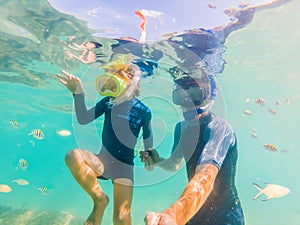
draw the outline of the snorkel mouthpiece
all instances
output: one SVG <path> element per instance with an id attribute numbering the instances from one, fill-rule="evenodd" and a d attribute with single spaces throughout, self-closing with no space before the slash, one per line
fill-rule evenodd
<path id="1" fill-rule="evenodd" d="M 174 81 L 176 85 L 175 89 L 173 90 L 172 97 L 174 104 L 186 107 L 199 106 L 206 100 L 208 99 L 210 93 L 209 92 L 209 87 L 205 87 L 208 86 L 198 78 L 193 78 L 190 76 L 184 76 L 184 77 L 174 80 Z"/>
<path id="2" fill-rule="evenodd" d="M 183 116 L 186 121 L 194 120 L 198 115 L 203 113 L 204 111 L 205 113 L 205 109 L 200 108 L 196 108 L 198 109 L 195 109 L 183 112 Z"/>
<path id="3" fill-rule="evenodd" d="M 212 84 L 211 80 L 208 76 L 207 70 L 200 68 L 190 69 L 186 72 L 182 70 L 175 66 L 169 69 L 169 72 L 173 78 L 175 84 L 175 88 L 172 93 L 172 99 L 174 104 L 179 105 L 184 109 L 183 116 L 185 120 L 193 120 L 199 118 L 198 115 L 202 114 L 210 109 L 212 101 L 211 96 L 211 92 L 214 91 L 215 93 L 215 88 L 211 91 Z"/>

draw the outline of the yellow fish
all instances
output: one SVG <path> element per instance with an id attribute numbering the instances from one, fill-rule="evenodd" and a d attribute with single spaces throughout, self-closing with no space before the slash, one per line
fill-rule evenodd
<path id="1" fill-rule="evenodd" d="M 264 189 L 259 186 L 258 184 L 254 183 L 253 184 L 259 191 L 259 193 L 252 199 L 255 200 L 260 196 L 260 195 L 265 194 L 267 198 L 262 201 L 266 201 L 273 198 L 280 198 L 290 193 L 290 189 L 286 187 L 280 185 L 272 184 L 267 184 L 267 185 Z"/>
<path id="2" fill-rule="evenodd" d="M 5 184 L 0 184 L 0 192 L 5 193 L 11 192 L 12 190 L 13 189 L 9 186 Z"/>
<path id="3" fill-rule="evenodd" d="M 276 111 L 273 109 L 269 108 L 268 110 L 271 114 L 276 115 Z"/>
<path id="4" fill-rule="evenodd" d="M 266 150 L 273 151 L 277 151 L 277 147 L 275 145 L 271 144 L 263 144 L 263 145 Z"/>
<path id="5" fill-rule="evenodd" d="M 244 116 L 245 115 L 250 115 L 248 116 L 252 115 L 252 112 L 251 111 L 246 109 L 246 110 L 243 111 Z"/>
<path id="6" fill-rule="evenodd" d="M 58 130 L 57 133 L 58 135 L 63 136 L 70 136 L 71 134 L 71 132 L 67 130 Z"/>
<path id="7" fill-rule="evenodd" d="M 11 181 L 17 183 L 17 184 L 22 186 L 27 185 L 30 183 L 26 180 L 21 178 L 19 179 L 18 179 Z"/>
<path id="8" fill-rule="evenodd" d="M 45 138 L 43 131 L 40 129 L 36 129 L 32 130 L 29 134 L 29 135 L 33 135 L 36 139 L 41 140 Z"/>

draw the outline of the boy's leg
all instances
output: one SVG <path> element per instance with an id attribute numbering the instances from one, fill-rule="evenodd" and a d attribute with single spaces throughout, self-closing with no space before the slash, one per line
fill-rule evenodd
<path id="1" fill-rule="evenodd" d="M 85 224 L 88 225 L 97 225 L 101 224 L 102 219 L 104 211 L 107 205 L 109 200 L 107 196 L 103 192 L 98 182 L 97 177 L 103 174 L 104 168 L 102 163 L 97 156 L 92 153 L 88 151 L 77 149 L 75 149 L 69 152 L 68 152 L 65 158 L 65 161 L 73 176 L 83 189 L 89 194 L 93 201 L 94 205 L 93 209 L 87 220 Z"/>
<path id="2" fill-rule="evenodd" d="M 130 225 L 132 224 L 130 212 L 132 203 L 133 183 L 131 180 L 124 178 L 118 178 L 113 182 L 114 192 L 114 206 L 113 219 L 114 225 Z"/>

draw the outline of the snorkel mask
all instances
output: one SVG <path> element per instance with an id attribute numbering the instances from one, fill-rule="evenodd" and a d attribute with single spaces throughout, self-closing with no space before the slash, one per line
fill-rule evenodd
<path id="1" fill-rule="evenodd" d="M 129 56 L 125 55 L 118 55 L 117 59 L 107 64 L 102 67 L 105 71 L 105 73 L 99 76 L 96 80 L 96 87 L 100 95 L 114 97 L 116 102 L 120 103 L 129 99 L 138 87 L 139 81 L 141 77 L 141 72 L 138 66 L 131 62 Z"/>
<path id="2" fill-rule="evenodd" d="M 126 88 L 129 84 L 129 81 L 121 77 L 120 75 L 116 74 L 105 73 L 96 78 L 96 87 L 99 94 L 103 96 L 118 97 Z"/>
<path id="3" fill-rule="evenodd" d="M 195 119 L 197 115 L 201 114 L 206 111 L 209 107 L 211 102 L 210 99 L 210 83 L 208 79 L 204 79 L 200 77 L 192 77 L 187 73 L 177 69 L 174 75 L 174 66 L 172 71 L 169 71 L 174 79 L 174 83 L 176 84 L 175 88 L 172 93 L 172 99 L 175 104 L 191 110 L 184 111 L 183 114 L 185 120 L 191 120 Z"/>

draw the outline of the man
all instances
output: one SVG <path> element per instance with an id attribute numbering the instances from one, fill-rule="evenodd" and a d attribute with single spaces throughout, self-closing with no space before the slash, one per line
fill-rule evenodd
<path id="1" fill-rule="evenodd" d="M 141 129 L 142 131 L 145 150 L 152 148 L 153 140 L 151 127 L 150 123 L 151 119 L 151 112 L 148 107 L 141 102 L 136 97 L 139 93 L 139 76 L 141 72 L 137 66 L 133 64 L 117 64 L 112 63 L 104 69 L 112 73 L 106 73 L 98 77 L 96 82 L 99 93 L 106 97 L 102 98 L 93 108 L 87 110 L 84 97 L 84 89 L 81 80 L 77 77 L 62 70 L 62 75 L 57 75 L 61 83 L 67 87 L 73 94 L 77 119 L 80 124 L 86 124 L 98 118 L 103 115 L 105 116 L 102 134 L 102 147 L 100 153 L 96 155 L 86 150 L 80 149 L 74 149 L 67 153 L 65 160 L 68 167 L 76 180 L 92 199 L 94 204 L 94 208 L 84 224 L 88 225 L 97 225 L 101 224 L 104 211 L 109 201 L 108 197 L 102 190 L 97 178 L 104 179 L 111 179 L 113 183 L 114 208 L 113 217 L 113 225 L 131 225 L 131 220 L 130 209 L 131 209 L 133 186 L 133 170 L 134 148 Z"/>
<path id="2" fill-rule="evenodd" d="M 153 150 L 141 152 L 141 159 L 147 164 L 148 157 L 151 156 L 156 165 L 162 168 L 170 171 L 179 169 L 184 158 L 189 182 L 179 199 L 170 207 L 161 213 L 157 212 L 149 212 L 145 218 L 146 225 L 181 225 L 185 224 L 192 225 L 244 225 L 244 219 L 243 212 L 240 203 L 235 185 L 235 176 L 237 156 L 237 141 L 233 130 L 230 124 L 210 111 L 211 104 L 212 104 L 210 96 L 215 90 L 211 90 L 211 77 L 208 76 L 206 70 L 202 68 L 189 69 L 189 71 L 183 71 L 179 68 L 173 67 L 170 72 L 174 79 L 175 87 L 172 94 L 173 102 L 181 107 L 183 114 L 184 120 L 176 124 L 174 135 L 174 142 L 171 156 L 166 159 L 160 158 L 157 151 Z"/>

